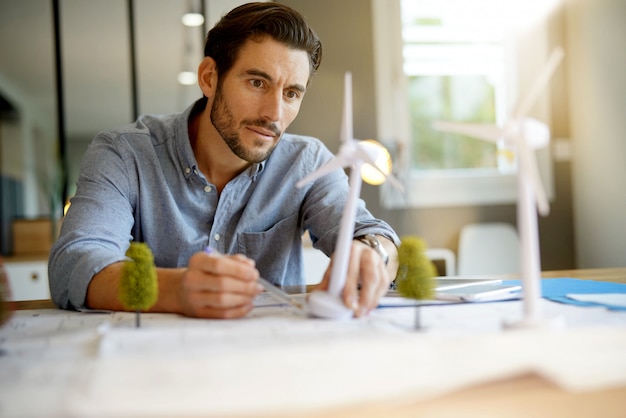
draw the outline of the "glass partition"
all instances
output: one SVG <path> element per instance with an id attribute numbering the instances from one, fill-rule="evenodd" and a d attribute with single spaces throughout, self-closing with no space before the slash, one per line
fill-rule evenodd
<path id="1" fill-rule="evenodd" d="M 0 115 L 0 252 L 5 255 L 13 253 L 12 227 L 15 220 L 49 217 L 61 184 L 58 160 L 58 136 L 52 7 L 50 0 L 30 0 L 25 2 L 5 1 L 0 4 L 0 100 L 2 104 Z"/>
<path id="2" fill-rule="evenodd" d="M 65 198 L 74 194 L 81 159 L 91 140 L 101 130 L 123 125 L 133 121 L 136 114 L 149 113 L 163 114 L 181 111 L 202 95 L 195 79 L 188 85 L 179 83 L 178 74 L 183 71 L 195 72 L 201 59 L 205 32 L 222 14 L 245 1 L 233 0 L 30 0 L 0 2 L 0 226 L 0 254 L 15 255 L 11 229 L 17 220 L 38 221 L 30 228 L 42 228 L 41 220 L 48 220 L 52 231 L 44 240 L 53 240 Z M 194 10 L 207 16 L 206 23 L 193 27 L 183 26 L 182 15 Z M 60 48 L 56 48 L 55 34 L 58 34 Z M 62 76 L 57 78 L 57 62 Z"/>

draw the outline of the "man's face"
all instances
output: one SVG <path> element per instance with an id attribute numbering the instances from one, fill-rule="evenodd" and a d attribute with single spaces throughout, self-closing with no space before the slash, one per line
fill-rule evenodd
<path id="1" fill-rule="evenodd" d="M 226 75 L 219 78 L 212 104 L 210 116 L 213 125 L 235 155 L 248 162 L 261 162 L 269 156 L 277 144 L 282 134 L 296 117 L 304 95 L 309 75 L 309 60 L 305 51 L 292 49 L 266 36 L 262 41 L 248 40 L 243 46 L 232 68 Z"/>

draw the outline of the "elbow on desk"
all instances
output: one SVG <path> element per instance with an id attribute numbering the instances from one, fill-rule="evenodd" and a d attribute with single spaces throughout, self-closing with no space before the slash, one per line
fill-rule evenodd
<path id="1" fill-rule="evenodd" d="M 59 250 L 55 251 L 54 246 L 48 264 L 48 275 L 50 296 L 54 304 L 61 309 L 75 310 L 84 309 L 86 301 L 87 290 L 94 275 L 108 265 L 116 261 L 111 261 L 110 257 L 102 257 L 94 258 L 92 252 L 81 250 L 79 254 L 72 254 Z"/>

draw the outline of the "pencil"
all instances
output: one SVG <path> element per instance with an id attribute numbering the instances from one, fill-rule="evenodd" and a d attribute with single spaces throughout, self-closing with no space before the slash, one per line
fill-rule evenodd
<path id="1" fill-rule="evenodd" d="M 265 279 L 259 276 L 258 283 L 275 299 L 280 302 L 288 304 L 300 310 L 304 309 L 303 305 L 291 298 L 288 294 Z M 205 253 L 210 254 L 214 254 L 219 255 L 220 253 L 212 248 L 207 246 L 204 250 Z"/>
<path id="2" fill-rule="evenodd" d="M 289 296 L 287 293 L 275 286 L 265 279 L 261 277 L 259 277 L 258 281 L 266 291 L 278 301 L 289 304 L 301 310 L 305 308 L 302 305 Z"/>

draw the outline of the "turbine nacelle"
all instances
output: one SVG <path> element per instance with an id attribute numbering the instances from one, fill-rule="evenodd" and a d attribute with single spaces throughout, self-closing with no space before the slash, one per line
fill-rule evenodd
<path id="1" fill-rule="evenodd" d="M 508 124 L 503 132 L 503 137 L 505 145 L 512 147 L 516 147 L 518 141 L 522 138 L 525 140 L 528 147 L 534 150 L 544 148 L 550 143 L 550 130 L 547 124 L 536 119 L 526 117 L 512 122 Z"/>

